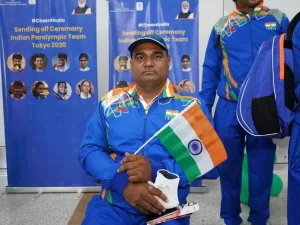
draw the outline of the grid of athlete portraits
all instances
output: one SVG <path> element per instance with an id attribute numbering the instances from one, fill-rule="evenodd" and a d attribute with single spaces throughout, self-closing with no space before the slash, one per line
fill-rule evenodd
<path id="1" fill-rule="evenodd" d="M 11 83 L 9 87 L 9 94 L 13 100 L 21 100 L 25 98 L 28 94 L 30 92 L 33 97 L 39 100 L 48 98 L 51 92 L 57 99 L 62 100 L 68 100 L 72 95 L 75 89 L 76 96 L 82 99 L 89 99 L 94 93 L 94 85 L 89 79 L 83 79 L 78 81 L 72 92 L 72 88 L 68 82 L 64 80 L 59 80 L 53 87 L 49 87 L 46 81 L 42 80 L 37 80 L 31 84 L 29 91 L 24 82 L 20 80 L 16 80 Z M 41 73 L 48 69 L 52 69 L 59 72 L 65 72 L 69 69 L 71 64 L 70 59 L 66 53 L 60 52 L 52 58 L 50 63 L 45 54 L 41 53 L 36 53 L 31 56 L 28 63 L 32 70 Z M 18 73 L 23 71 L 27 65 L 26 59 L 22 54 L 18 53 L 13 53 L 8 57 L 7 61 L 7 65 L 10 71 Z M 78 70 L 82 72 L 86 72 L 90 70 L 89 63 L 90 57 L 88 53 L 80 53 L 76 59 L 78 62 L 76 63 Z"/>

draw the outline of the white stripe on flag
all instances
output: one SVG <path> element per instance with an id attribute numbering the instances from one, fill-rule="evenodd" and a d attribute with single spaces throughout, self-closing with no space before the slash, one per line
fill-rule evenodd
<path id="1" fill-rule="evenodd" d="M 196 134 L 194 130 L 182 115 L 180 115 L 171 121 L 169 125 L 182 142 L 183 144 L 186 148 L 188 151 L 188 145 L 190 141 L 195 139 L 199 140 L 199 138 Z M 203 148 L 202 153 L 198 155 L 194 155 L 190 154 L 197 164 L 198 167 L 201 173 L 202 174 L 203 174 L 209 171 L 214 168 L 214 166 L 209 154 L 206 149 L 204 145 L 202 144 Z"/>

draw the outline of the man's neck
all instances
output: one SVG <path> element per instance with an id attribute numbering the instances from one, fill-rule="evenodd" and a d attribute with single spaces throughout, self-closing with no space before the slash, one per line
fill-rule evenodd
<path id="1" fill-rule="evenodd" d="M 142 86 L 138 84 L 136 84 L 136 87 L 138 92 L 143 98 L 146 103 L 148 103 L 152 101 L 156 96 L 158 96 L 163 89 L 166 83 L 166 82 L 159 85 L 147 86 Z"/>
<path id="2" fill-rule="evenodd" d="M 36 68 L 37 73 L 38 72 L 42 72 L 44 70 L 42 69 Z"/>

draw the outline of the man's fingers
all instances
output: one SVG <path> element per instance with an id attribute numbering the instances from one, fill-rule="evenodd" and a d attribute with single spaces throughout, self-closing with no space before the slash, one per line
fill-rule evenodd
<path id="1" fill-rule="evenodd" d="M 137 176 L 141 175 L 140 169 L 139 171 L 137 167 L 132 169 L 127 169 L 127 175 L 130 176 Z"/>
<path id="2" fill-rule="evenodd" d="M 138 167 L 138 163 L 136 162 L 129 162 L 122 164 L 122 165 L 118 170 L 119 174 L 120 173 L 127 170 L 127 171 L 129 170 L 133 170 Z"/>
<path id="3" fill-rule="evenodd" d="M 168 202 L 168 200 L 166 196 L 164 195 L 162 191 L 155 187 L 151 185 L 149 185 L 149 192 L 152 196 L 153 195 L 157 196 L 163 200 L 163 201 Z"/>
<path id="4" fill-rule="evenodd" d="M 124 166 L 123 165 L 116 171 L 119 173 L 120 173 L 126 170 Z"/>
<path id="5" fill-rule="evenodd" d="M 148 194 L 143 197 L 145 198 L 142 198 L 153 207 L 157 210 L 161 211 L 159 212 L 164 212 L 165 210 L 165 209 L 161 203 L 149 192 L 148 193 Z"/>
<path id="6" fill-rule="evenodd" d="M 148 211 L 139 205 L 138 204 L 135 208 L 140 212 L 145 215 L 149 215 L 150 214 L 149 211 Z"/>
<path id="7" fill-rule="evenodd" d="M 163 210 L 164 209 L 160 209 L 155 207 L 150 203 L 149 204 L 149 199 L 152 198 L 154 199 L 153 201 L 153 203 L 155 199 L 156 201 L 157 201 L 154 196 L 149 195 L 146 199 L 142 199 L 139 203 L 139 205 L 149 212 L 155 214 L 161 214 Z"/>
<path id="8" fill-rule="evenodd" d="M 131 183 L 135 183 L 142 182 L 144 181 L 140 178 L 140 176 L 135 175 L 133 176 L 129 176 L 129 178 L 128 178 Z"/>
<path id="9" fill-rule="evenodd" d="M 137 160 L 137 155 L 129 155 L 131 154 L 127 155 L 125 153 L 125 157 L 122 159 L 121 164 L 127 163 L 128 162 L 132 162 Z"/>

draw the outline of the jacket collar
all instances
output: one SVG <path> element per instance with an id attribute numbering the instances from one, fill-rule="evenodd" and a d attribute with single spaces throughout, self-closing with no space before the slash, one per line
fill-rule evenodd
<path id="1" fill-rule="evenodd" d="M 169 79 L 168 78 L 165 85 L 160 93 L 157 98 L 159 99 L 170 98 L 175 96 L 175 88 L 173 84 L 171 83 Z M 139 99 L 139 94 L 136 87 L 136 83 L 134 82 L 128 86 L 125 90 L 133 97 L 137 99 Z"/>
<path id="2" fill-rule="evenodd" d="M 265 7 L 264 5 L 264 1 L 261 1 L 261 3 L 255 7 L 254 11 L 253 9 L 253 14 L 254 16 L 260 13 L 263 8 Z M 245 15 L 244 14 L 238 7 L 236 3 L 235 10 L 234 10 L 237 14 L 241 15 Z"/>

